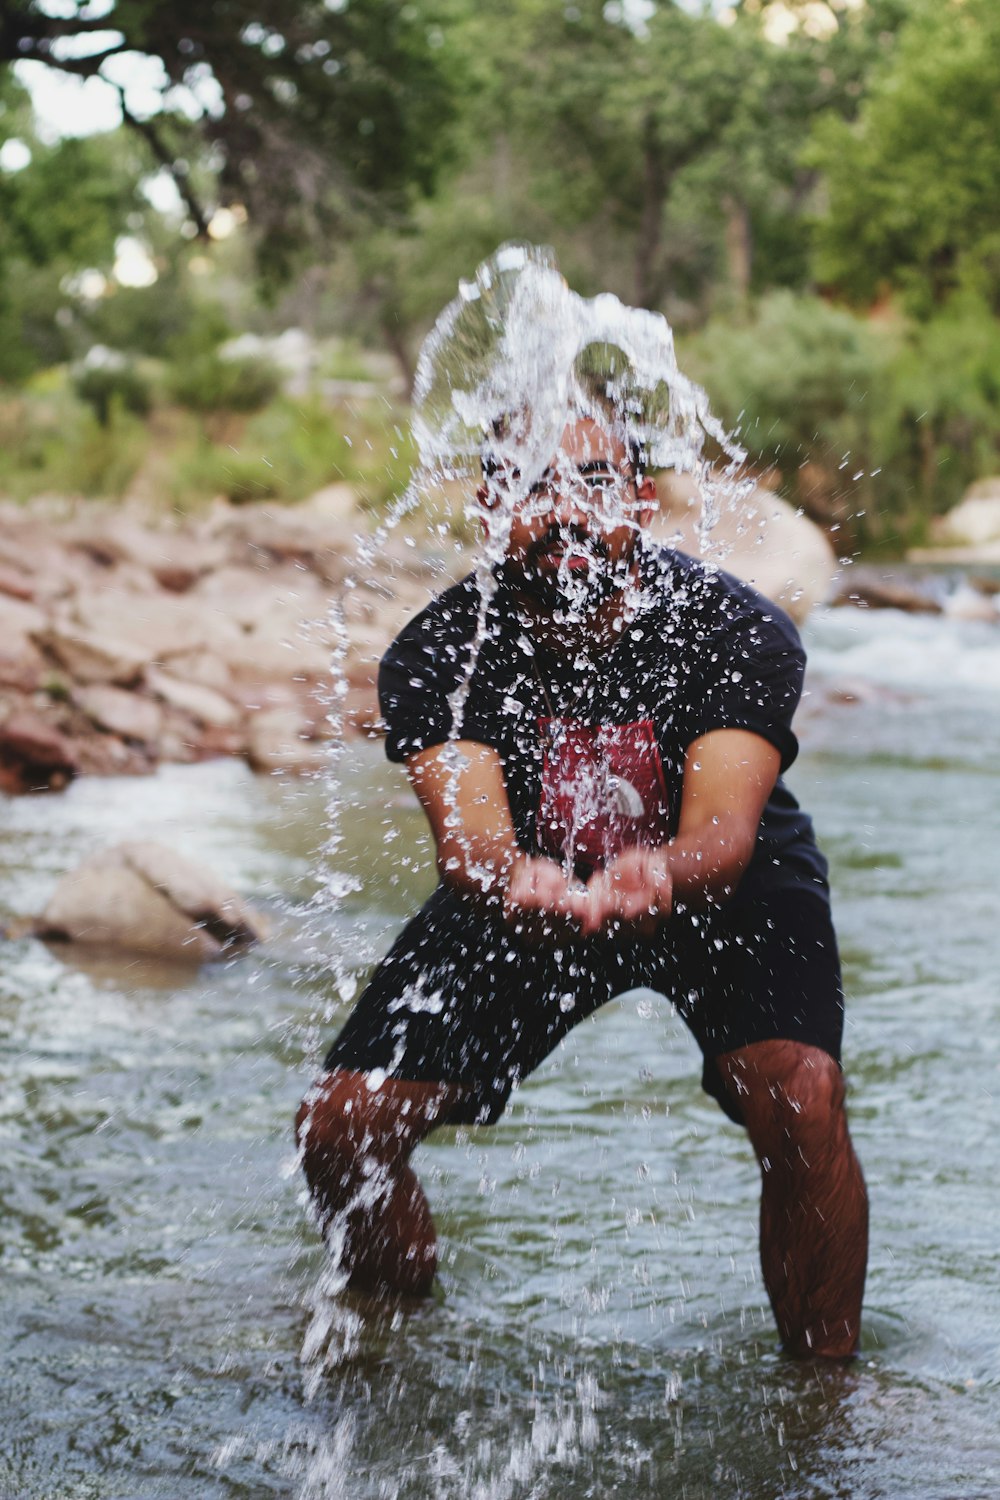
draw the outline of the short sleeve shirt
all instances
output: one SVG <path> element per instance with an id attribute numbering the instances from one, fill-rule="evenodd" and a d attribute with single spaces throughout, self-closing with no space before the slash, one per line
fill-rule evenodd
<path id="1" fill-rule="evenodd" d="M 567 848 L 584 876 L 606 856 L 630 841 L 662 842 L 676 831 L 686 750 L 697 738 L 723 727 L 749 730 L 778 748 L 784 772 L 798 753 L 791 721 L 801 693 L 805 659 L 797 631 L 785 613 L 735 577 L 676 551 L 642 546 L 636 610 L 616 641 L 596 656 L 556 657 L 534 640 L 511 590 L 500 583 L 491 594 L 471 574 L 435 599 L 403 629 L 382 659 L 378 688 L 389 760 L 400 761 L 448 739 L 474 741 L 495 748 L 501 758 L 517 839 L 528 852 L 557 854 Z M 806 885 L 826 894 L 826 865 L 814 841 L 810 820 L 779 779 L 763 816 L 753 859 L 740 887 L 741 896 L 763 886 Z M 570 776 L 575 778 L 574 813 L 564 793 Z"/>

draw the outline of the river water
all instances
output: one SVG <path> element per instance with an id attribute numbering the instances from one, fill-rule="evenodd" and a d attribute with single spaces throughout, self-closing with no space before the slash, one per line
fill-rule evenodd
<path id="1" fill-rule="evenodd" d="M 700 1092 L 695 1047 L 662 998 L 636 992 L 578 1028 L 490 1131 L 440 1132 L 419 1153 L 443 1240 L 440 1288 L 426 1303 L 387 1310 L 323 1296 L 324 1254 L 306 1218 L 289 1125 L 321 1045 L 347 1004 L 323 980 L 317 952 L 378 952 L 430 883 L 421 814 L 376 744 L 345 754 L 344 858 L 363 883 L 334 917 L 313 902 L 326 789 L 252 777 L 235 762 L 164 770 L 153 780 L 82 781 L 60 796 L 0 802 L 0 917 L 40 909 L 55 878 L 98 844 L 146 832 L 202 858 L 269 913 L 274 935 L 258 956 L 192 975 L 144 963 L 81 966 L 29 939 L 1 946 L 0 1277 L 0 1496 L 18 1500 L 438 1497 L 490 1500 L 612 1496 L 986 1500 L 1000 1493 L 1000 1212 L 995 1186 L 1000 1065 L 1000 935 L 995 852 L 1000 842 L 1000 633 L 995 626 L 846 609 L 814 615 L 806 634 L 813 666 L 791 786 L 813 811 L 832 869 L 850 1005 L 846 1046 L 854 1133 L 872 1193 L 872 1246 L 862 1356 L 847 1369 L 793 1363 L 780 1354 L 759 1277 L 755 1244 L 757 1174 L 741 1135 Z M 309 1328 L 325 1335 L 305 1365 L 300 1354 Z"/>

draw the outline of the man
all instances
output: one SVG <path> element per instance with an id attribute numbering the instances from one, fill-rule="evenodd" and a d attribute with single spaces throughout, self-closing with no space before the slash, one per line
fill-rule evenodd
<path id="1" fill-rule="evenodd" d="M 657 492 L 624 428 L 572 412 L 547 468 L 526 491 L 511 463 L 485 451 L 479 501 L 487 526 L 504 514 L 504 555 L 486 588 L 471 577 L 445 592 L 405 628 L 382 661 L 380 692 L 390 759 L 403 762 L 435 835 L 441 883 L 380 966 L 326 1058 L 326 1069 L 303 1103 L 297 1123 L 304 1165 L 320 1219 L 354 1284 L 411 1293 L 426 1291 L 436 1270 L 435 1234 L 426 1199 L 408 1160 L 417 1142 L 442 1123 L 494 1121 L 514 1088 L 579 1020 L 620 992 L 645 984 L 672 997 L 703 1050 L 704 1086 L 748 1133 L 762 1171 L 761 1254 L 765 1279 L 783 1343 L 792 1354 L 845 1357 L 856 1350 L 866 1258 L 867 1206 L 863 1180 L 848 1137 L 839 1055 L 843 1000 L 823 862 L 807 819 L 777 778 L 797 750 L 790 724 L 801 686 L 803 656 L 791 621 L 737 580 L 645 539 Z"/>

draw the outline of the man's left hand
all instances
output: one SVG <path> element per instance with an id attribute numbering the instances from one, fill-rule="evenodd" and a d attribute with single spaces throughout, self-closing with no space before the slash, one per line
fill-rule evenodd
<path id="1" fill-rule="evenodd" d="M 574 910 L 584 935 L 594 935 L 627 926 L 645 937 L 652 937 L 672 910 L 672 879 L 667 854 L 664 849 L 648 849 L 636 847 L 625 851 L 592 876 L 584 891 L 574 898 Z"/>

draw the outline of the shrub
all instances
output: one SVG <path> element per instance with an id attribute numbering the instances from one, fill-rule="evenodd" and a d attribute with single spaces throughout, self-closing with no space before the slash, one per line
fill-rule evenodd
<path id="1" fill-rule="evenodd" d="M 203 433 L 191 450 L 177 461 L 173 484 L 175 501 L 183 507 L 221 493 L 236 504 L 261 499 L 300 500 L 326 484 L 342 479 L 356 479 L 358 471 L 350 441 L 335 413 L 316 400 L 300 402 L 283 397 L 248 421 L 239 440 L 231 445 L 211 443 Z"/>
<path id="2" fill-rule="evenodd" d="M 152 404 L 152 392 L 150 382 L 134 362 L 117 352 L 100 346 L 94 346 L 81 364 L 75 368 L 72 378 L 73 387 L 79 398 L 92 408 L 101 426 L 108 427 L 113 407 L 138 416 L 147 416 Z"/>
<path id="3" fill-rule="evenodd" d="M 257 358 L 225 358 L 215 350 L 208 350 L 172 365 L 167 376 L 167 388 L 172 399 L 182 406 L 199 413 L 229 412 L 248 413 L 258 411 L 274 400 L 281 387 L 281 374 L 270 361 Z"/>
<path id="4" fill-rule="evenodd" d="M 0 491 L 22 501 L 38 494 L 80 494 L 119 499 L 126 491 L 148 452 L 149 435 L 144 421 L 123 411 L 118 400 L 111 403 L 107 423 L 102 425 L 92 409 L 76 397 L 71 388 L 58 385 L 39 394 L 27 393 L 0 405 Z"/>

